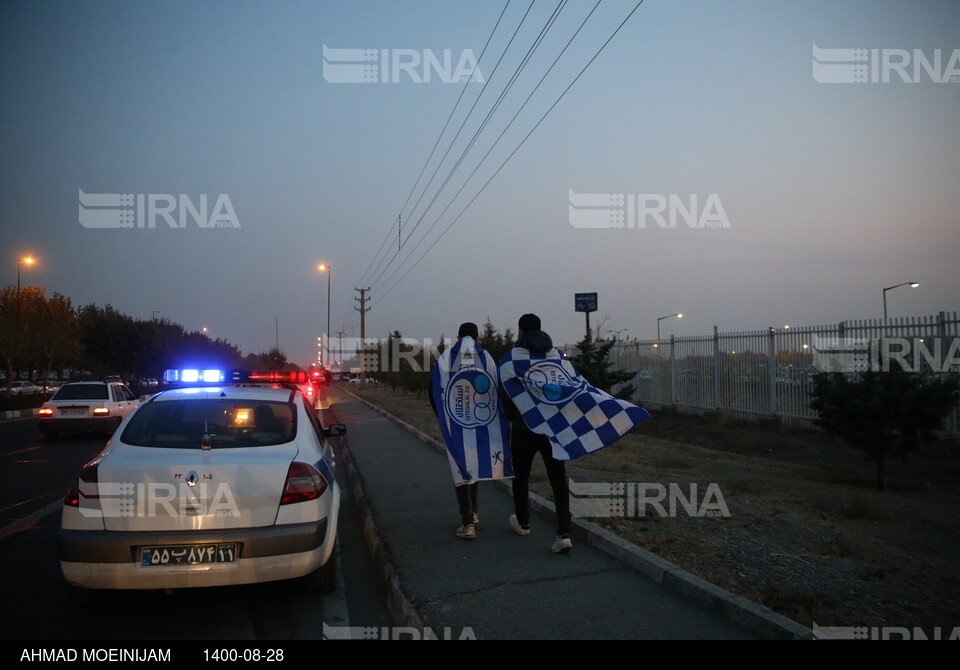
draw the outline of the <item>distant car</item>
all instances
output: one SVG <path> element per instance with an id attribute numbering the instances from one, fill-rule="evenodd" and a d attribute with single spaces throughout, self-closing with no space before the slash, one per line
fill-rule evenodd
<path id="1" fill-rule="evenodd" d="M 123 383 L 87 381 L 68 383 L 59 388 L 50 399 L 41 406 L 38 416 L 39 431 L 47 438 L 53 439 L 65 432 L 86 432 L 91 431 L 112 434 L 129 414 L 140 405 L 140 401 Z"/>
<path id="2" fill-rule="evenodd" d="M 74 486 L 64 499 L 60 539 L 61 572 L 80 596 L 96 589 L 160 589 L 236 585 L 301 578 L 306 591 L 330 592 L 336 588 L 335 546 L 341 492 L 334 478 L 335 454 L 325 438 L 346 432 L 340 423 L 323 429 L 318 414 L 297 386 L 306 382 L 305 373 L 281 373 L 267 382 L 250 375 L 237 383 L 189 383 L 157 393 L 135 410 L 102 453 L 83 467 Z M 172 386 L 198 375 L 166 379 Z"/>
<path id="3" fill-rule="evenodd" d="M 122 378 L 118 375 L 110 375 L 105 378 L 104 382 L 118 382 L 122 383 Z"/>
<path id="4" fill-rule="evenodd" d="M 9 394 L 18 396 L 23 395 L 29 395 L 43 393 L 43 390 L 30 381 L 13 381 L 9 387 Z"/>

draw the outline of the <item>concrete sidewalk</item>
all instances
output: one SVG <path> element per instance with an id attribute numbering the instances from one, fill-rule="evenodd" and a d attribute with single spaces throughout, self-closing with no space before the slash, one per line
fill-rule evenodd
<path id="1" fill-rule="evenodd" d="M 324 423 L 335 420 L 348 426 L 343 457 L 363 516 L 368 545 L 391 594 L 391 609 L 398 625 L 456 639 L 462 636 L 488 639 L 813 639 L 812 631 L 773 612 L 709 584 L 592 524 L 575 519 L 573 552 L 556 556 L 549 550 L 555 535 L 552 503 L 532 496 L 531 536 L 517 536 L 507 524 L 514 507 L 508 484 L 484 481 L 480 486 L 478 539 L 468 542 L 453 534 L 459 523 L 454 489 L 446 457 L 434 440 L 376 410 L 343 388 L 332 386 L 328 391 Z"/>

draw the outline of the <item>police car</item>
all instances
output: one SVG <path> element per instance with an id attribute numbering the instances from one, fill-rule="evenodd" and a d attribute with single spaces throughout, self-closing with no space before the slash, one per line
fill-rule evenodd
<path id="1" fill-rule="evenodd" d="M 146 400 L 124 420 L 104 450 L 83 468 L 64 500 L 60 537 L 61 569 L 66 580 L 81 596 L 93 589 L 167 589 L 244 584 L 302 578 L 307 591 L 330 592 L 337 586 L 334 552 L 341 492 L 334 478 L 334 454 L 326 439 L 347 432 L 342 423 L 323 428 L 313 403 L 296 387 L 305 382 L 306 372 L 168 371 L 163 378 L 172 386 Z"/>

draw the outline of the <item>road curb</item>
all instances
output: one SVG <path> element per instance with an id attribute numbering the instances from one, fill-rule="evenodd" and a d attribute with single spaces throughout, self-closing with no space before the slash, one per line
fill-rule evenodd
<path id="1" fill-rule="evenodd" d="M 39 408 L 31 408 L 33 409 L 10 410 L 4 411 L 0 417 L 0 419 L 9 419 L 26 418 L 38 415 Z"/>
<path id="2" fill-rule="evenodd" d="M 765 638 L 778 639 L 816 640 L 813 630 L 768 608 L 706 581 L 655 554 L 626 541 L 615 534 L 593 523 L 574 517 L 572 521 L 573 535 L 674 591 L 749 631 Z M 362 491 L 362 479 L 352 464 L 348 462 L 348 474 L 365 521 L 365 533 L 369 527 L 368 544 L 378 566 L 383 572 L 392 596 L 397 602 L 397 614 L 403 618 L 397 624 L 421 628 L 422 624 L 416 610 L 403 593 L 395 569 L 389 563 L 389 555 L 376 533 L 376 525 L 366 507 Z M 341 389 L 351 396 L 416 437 L 422 442 L 442 454 L 446 453 L 445 447 L 432 437 L 349 390 Z M 555 506 L 547 499 L 530 492 L 530 508 L 550 521 L 556 522 Z M 507 480 L 495 480 L 496 484 L 512 495 L 512 487 Z"/>
<path id="3" fill-rule="evenodd" d="M 399 577 L 393 564 L 388 550 L 382 540 L 374 517 L 368 505 L 362 476 L 356 468 L 351 457 L 347 435 L 336 437 L 340 444 L 339 455 L 345 466 L 348 481 L 351 488 L 361 521 L 363 535 L 375 568 L 387 592 L 387 608 L 396 626 L 413 628 L 421 631 L 424 626 L 418 612 L 401 588 Z M 334 420 L 328 424 L 338 421 L 335 410 L 331 407 L 328 411 Z"/>

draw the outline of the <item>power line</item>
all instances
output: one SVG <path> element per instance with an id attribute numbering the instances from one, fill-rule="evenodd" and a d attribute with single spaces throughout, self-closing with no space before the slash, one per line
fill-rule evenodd
<path id="1" fill-rule="evenodd" d="M 401 216 L 421 179 L 441 140 L 466 91 L 469 84 L 473 79 L 474 74 L 482 61 L 488 47 L 501 22 L 511 0 L 507 0 L 493 29 L 488 37 L 469 79 L 464 83 L 459 96 L 438 137 L 428 157 L 417 178 L 400 211 Z M 366 277 L 370 269 L 378 260 L 386 244 L 392 238 L 392 224 L 384 240 L 361 276 L 361 280 Z"/>
<path id="2" fill-rule="evenodd" d="M 560 1 L 535 40 L 492 106 L 440 186 L 418 219 L 412 231 L 408 233 L 407 239 L 409 240 L 448 184 L 456 172 L 508 92 L 512 87 L 561 11 L 567 0 Z M 417 202 L 414 206 L 413 211 L 423 197 L 463 129 L 484 91 L 481 91 L 460 127 Z M 497 63 L 497 68 L 512 44 L 519 30 L 533 6 L 532 2 Z M 414 249 L 400 263 L 391 275 L 395 274 L 412 255 L 433 228 L 435 223 L 421 238 Z M 397 255 L 393 256 L 371 283 L 375 285 L 390 268 Z M 492 81 L 493 73 L 488 81 Z"/>
<path id="3" fill-rule="evenodd" d="M 460 218 L 492 181 L 532 134 L 552 111 L 560 101 L 616 35 L 645 0 L 640 0 L 626 17 L 564 90 L 557 99 L 524 137 L 518 145 L 507 157 L 481 188 L 431 245 L 403 275 L 388 289 L 381 295 L 380 299 L 385 297 L 414 269 Z"/>
<path id="4" fill-rule="evenodd" d="M 500 56 L 492 71 L 470 109 L 467 113 L 443 156 L 438 163 L 424 189 L 411 210 L 411 212 L 415 211 L 420 202 L 432 183 L 437 173 L 452 149 L 456 141 L 480 100 L 487 87 L 493 79 L 504 57 L 509 49 L 530 12 L 535 0 L 531 0 L 531 2 L 516 28 L 514 32 Z M 422 219 L 422 217 L 408 234 L 408 239 L 416 230 L 417 226 Z"/>
<path id="5" fill-rule="evenodd" d="M 549 74 L 575 38 L 600 4 L 599 0 L 583 21 L 537 84 L 488 150 L 434 222 L 404 259 L 385 280 L 392 278 L 413 255 L 431 233 L 445 213 L 451 207 L 506 132 Z M 499 104 L 522 70 L 565 5 L 567 0 L 563 0 L 557 7 L 519 67 L 507 88 L 505 88 L 494 107 L 490 111 L 471 141 L 470 145 L 466 148 L 440 188 L 445 187 L 484 127 Z M 439 197 L 439 191 L 431 204 Z"/>

